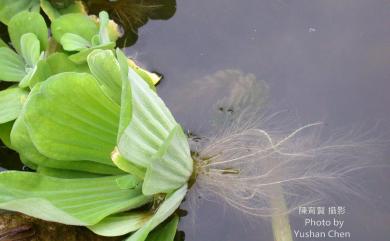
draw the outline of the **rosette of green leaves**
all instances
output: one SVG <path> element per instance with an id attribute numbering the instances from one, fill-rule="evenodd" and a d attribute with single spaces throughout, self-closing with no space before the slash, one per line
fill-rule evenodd
<path id="1" fill-rule="evenodd" d="M 23 88 L 28 87 L 39 81 L 44 73 L 45 69 L 41 65 L 40 60 L 42 60 L 48 45 L 48 31 L 44 19 L 39 13 L 31 12 L 21 12 L 12 18 L 9 24 L 8 29 L 12 45 L 15 51 L 8 47 L 0 47 L 0 80 L 6 81 L 19 82 L 19 86 Z"/>
<path id="2" fill-rule="evenodd" d="M 113 22 L 109 20 L 108 14 L 104 11 L 99 13 L 98 21 L 94 17 L 76 13 L 63 15 L 52 22 L 51 27 L 52 33 L 57 42 L 61 44 L 64 50 L 74 53 L 69 58 L 76 63 L 80 63 L 85 62 L 88 55 L 90 53 L 95 49 L 113 49 L 115 46 L 115 42 L 119 36 L 118 26 Z"/>
<path id="3" fill-rule="evenodd" d="M 7 25 L 8 25 L 12 17 L 21 12 L 26 11 L 34 12 L 39 13 L 41 7 L 51 21 L 52 20 L 64 14 L 73 13 L 82 13 L 86 14 L 85 8 L 82 1 L 63 0 L 63 1 L 37 0 L 2 0 L 0 6 L 0 21 Z"/>
<path id="4" fill-rule="evenodd" d="M 99 235 L 116 236 L 136 231 L 127 240 L 132 241 L 143 241 L 148 237 L 150 232 L 170 216 L 179 206 L 187 191 L 187 182 L 192 172 L 192 162 L 186 137 L 163 102 L 151 87 L 150 80 L 142 79 L 138 68 L 129 67 L 129 61 L 120 50 L 115 54 L 110 50 L 96 50 L 88 55 L 89 73 L 68 72 L 56 74 L 34 86 L 23 107 L 21 113 L 13 126 L 11 134 L 11 144 L 19 153 L 24 163 L 37 170 L 37 173 L 8 172 L 0 174 L 0 208 L 22 212 L 38 218 L 69 224 L 87 226 Z M 177 228 L 175 223 L 168 222 L 165 227 L 172 228 L 160 228 L 155 232 L 169 233 L 169 239 L 162 234 L 151 234 L 151 240 L 173 240 L 172 232 Z M 133 209 L 152 201 L 153 207 L 144 211 L 134 211 Z M 32 184 L 27 187 L 23 185 L 31 180 Z M 167 239 L 155 239 L 163 236 Z"/>
<path id="5" fill-rule="evenodd" d="M 11 148 L 9 140 L 9 134 L 12 126 L 11 122 L 17 118 L 22 108 L 24 102 L 27 97 L 29 88 L 35 84 L 45 79 L 48 75 L 47 65 L 43 62 L 44 52 L 48 45 L 48 30 L 44 20 L 39 13 L 24 11 L 13 17 L 9 22 L 8 30 L 11 41 L 12 48 L 3 42 L 0 48 L 0 81 L 15 82 L 15 84 L 4 90 L 0 90 L 0 125 L 1 133 L 0 138 L 7 146 Z"/>

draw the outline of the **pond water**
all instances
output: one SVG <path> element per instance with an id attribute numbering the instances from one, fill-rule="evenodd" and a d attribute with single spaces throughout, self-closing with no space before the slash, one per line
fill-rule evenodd
<path id="1" fill-rule="evenodd" d="M 286 110 L 301 124 L 324 120 L 323 132 L 330 135 L 337 130 L 348 130 L 359 125 L 366 129 L 378 124 L 374 132 L 386 135 L 390 129 L 390 67 L 390 27 L 390 0 L 367 1 L 363 0 L 320 0 L 316 1 L 302 0 L 297 1 L 277 0 L 270 1 L 258 0 L 237 1 L 233 0 L 178 0 L 176 13 L 169 21 L 152 21 L 139 30 L 139 41 L 126 52 L 150 69 L 163 73 L 164 79 L 159 87 L 159 93 L 173 111 L 175 116 L 184 127 L 199 134 L 209 133 L 207 121 L 212 117 L 210 107 L 226 94 L 226 83 L 203 86 L 217 71 L 237 70 L 244 75 L 251 73 L 259 80 L 264 80 L 269 88 L 268 104 L 277 110 Z M 344 239 L 357 241 L 380 240 L 390 240 L 389 226 L 390 222 L 390 198 L 389 189 L 390 177 L 388 168 L 375 168 L 356 174 L 356 181 L 362 184 L 362 191 L 367 192 L 365 199 L 340 194 L 334 197 L 332 202 L 326 202 L 324 206 L 346 206 L 346 214 L 339 218 L 346 222 L 343 231 L 349 231 L 352 237 Z M 195 209 L 192 204 L 184 203 L 183 207 L 189 214 L 181 220 L 180 229 L 186 232 L 186 241 L 267 241 L 272 240 L 272 231 L 269 220 L 260 220 L 240 214 L 221 203 L 199 200 Z M 296 215 L 292 217 L 292 228 L 305 230 L 303 216 Z M 344 240 L 332 238 L 298 238 L 295 240 Z M 389 151 L 381 162 L 389 163 Z"/>
<path id="2" fill-rule="evenodd" d="M 265 88 L 266 83 L 268 100 L 266 105 L 273 110 L 286 112 L 286 120 L 294 120 L 293 128 L 303 124 L 319 121 L 325 122 L 323 129 L 324 135 L 332 135 L 339 130 L 361 130 L 372 130 L 371 136 L 380 140 L 390 140 L 390 94 L 390 27 L 390 0 L 367 1 L 363 0 L 300 0 L 296 1 L 278 0 L 192 0 L 178 0 L 176 14 L 167 21 L 150 21 L 138 31 L 138 40 L 136 44 L 126 49 L 127 54 L 133 57 L 146 68 L 163 74 L 164 78 L 159 85 L 158 92 L 186 130 L 201 136 L 210 134 L 212 130 L 210 122 L 218 110 L 214 108 L 215 104 L 229 93 L 237 78 L 246 78 Z M 355 181 L 360 184 L 363 197 L 358 198 L 349 194 L 339 194 L 320 204 L 325 207 L 340 206 L 346 208 L 346 214 L 338 217 L 345 225 L 339 230 L 351 233 L 351 238 L 295 238 L 294 241 L 337 240 L 370 241 L 390 241 L 390 219 L 389 168 L 370 168 L 356 174 Z M 187 200 L 181 207 L 189 213 L 181 219 L 179 230 L 184 231 L 186 241 L 273 241 L 270 220 L 251 217 L 229 207 L 222 202 L 212 202 L 195 197 L 196 204 Z M 2 166 L 8 169 L 20 169 L 16 154 L 2 147 L 0 151 Z M 306 217 L 294 212 L 291 216 L 291 225 L 294 230 L 308 231 L 304 224 Z M 376 158 L 374 165 L 390 164 L 390 145 L 388 141 L 380 154 L 384 158 Z M 314 225 L 313 230 L 328 230 Z M 325 215 L 326 220 L 334 217 Z"/>

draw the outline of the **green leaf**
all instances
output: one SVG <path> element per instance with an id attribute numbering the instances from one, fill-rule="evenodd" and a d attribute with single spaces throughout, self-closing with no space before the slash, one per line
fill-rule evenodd
<path id="1" fill-rule="evenodd" d="M 49 177 L 36 173 L 10 171 L 0 173 L 0 208 L 7 210 L 21 212 L 30 216 L 44 220 L 58 222 L 70 225 L 93 225 L 110 215 L 125 210 L 137 208 L 150 201 L 149 197 L 142 195 L 140 188 L 129 189 L 125 190 L 119 188 L 116 183 L 117 176 L 96 178 L 66 179 Z"/>
<path id="2" fill-rule="evenodd" d="M 121 133 L 118 140 L 118 148 L 120 155 L 130 162 L 136 165 L 147 169 L 144 181 L 143 192 L 148 195 L 162 192 L 167 193 L 185 184 L 189 178 L 192 172 L 192 160 L 189 149 L 188 142 L 181 128 L 176 122 L 166 106 L 154 91 L 152 91 L 146 82 L 133 70 L 129 67 L 128 72 L 128 83 L 123 83 L 124 87 L 122 95 L 122 108 L 129 108 L 123 101 L 131 100 L 131 119 L 127 110 L 122 110 L 119 133 Z M 120 129 L 128 123 L 128 126 L 122 131 Z M 130 84 L 130 88 L 125 86 Z"/>
<path id="3" fill-rule="evenodd" d="M 23 60 L 23 58 L 7 47 L 1 47 L 0 50 L 0 80 L 18 82 L 23 79 L 23 78 L 26 74 L 25 69 L 25 64 Z"/>
<path id="4" fill-rule="evenodd" d="M 37 173 L 39 173 L 46 176 L 61 178 L 67 179 L 82 178 L 93 178 L 102 177 L 103 175 L 96 174 L 92 173 L 79 171 L 67 170 L 53 168 L 38 166 L 37 171 Z"/>
<path id="5" fill-rule="evenodd" d="M 152 216 L 152 213 L 148 212 L 136 212 L 132 211 L 132 212 L 116 214 L 111 216 L 107 217 L 98 223 L 92 226 L 88 226 L 88 229 L 99 235 L 112 237 L 113 236 L 119 236 L 124 235 L 137 230 L 143 226 Z"/>
<path id="6" fill-rule="evenodd" d="M 68 51 L 79 51 L 86 48 L 91 47 L 91 43 L 87 40 L 80 36 L 72 33 L 65 33 L 62 37 L 60 42 L 64 49 Z"/>
<path id="7" fill-rule="evenodd" d="M 69 57 L 70 60 L 77 64 L 81 64 L 87 61 L 87 58 L 89 54 L 93 51 L 97 49 L 101 49 L 103 50 L 108 49 L 112 49 L 115 47 L 115 43 L 114 42 L 110 42 L 110 43 L 102 45 L 94 46 L 93 47 L 81 50 L 79 53 L 74 54 Z"/>
<path id="8" fill-rule="evenodd" d="M 73 3 L 66 7 L 61 9 L 58 9 L 52 6 L 49 0 L 40 0 L 42 9 L 52 22 L 55 18 L 59 18 L 61 15 L 73 13 L 81 13 L 87 15 L 86 10 L 82 2 L 83 1 L 74 1 Z"/>
<path id="9" fill-rule="evenodd" d="M 28 93 L 28 92 L 22 89 L 15 87 L 10 87 L 10 88 L 0 91 L 0 124 L 8 122 L 14 120 L 18 117 L 24 103 L 27 97 Z"/>
<path id="10" fill-rule="evenodd" d="M 46 60 L 47 64 L 48 64 L 52 75 L 65 72 L 85 72 L 83 68 L 79 68 L 82 66 L 77 65 L 69 59 L 69 56 L 64 53 L 57 52 L 49 56 Z M 88 69 L 88 66 L 85 67 Z"/>
<path id="11" fill-rule="evenodd" d="M 186 194 L 187 190 L 187 183 L 179 189 L 168 196 L 160 206 L 157 211 L 150 220 L 146 222 L 143 226 L 125 241 L 145 241 L 148 235 L 151 231 L 175 212 L 175 211 L 180 205 Z M 167 239 L 163 241 L 168 241 Z"/>
<path id="12" fill-rule="evenodd" d="M 14 16 L 18 13 L 24 11 L 30 11 L 39 12 L 40 7 L 39 4 L 39 0 L 2 0 L 0 6 L 0 21 L 8 25 L 10 20 Z"/>
<path id="13" fill-rule="evenodd" d="M 174 241 L 175 236 L 176 234 L 177 226 L 179 221 L 179 217 L 175 214 L 172 219 L 168 221 L 170 222 L 160 224 L 157 228 L 153 230 L 147 238 L 146 241 Z"/>
<path id="14" fill-rule="evenodd" d="M 119 106 L 113 102 L 103 93 L 98 84 L 96 79 L 90 74 L 68 72 L 55 75 L 40 84 L 30 95 L 26 102 L 24 118 L 30 136 L 34 144 L 40 153 L 52 159 L 61 160 L 88 160 L 97 162 L 108 165 L 113 165 L 110 158 L 110 153 L 114 149 L 119 120 Z"/>
<path id="15" fill-rule="evenodd" d="M 106 94 L 110 98 L 117 103 L 120 104 L 121 92 L 121 75 L 120 68 L 119 64 L 111 50 L 95 50 L 88 55 L 87 61 L 91 72 L 98 81 L 102 89 Z"/>
<path id="16" fill-rule="evenodd" d="M 187 139 L 179 125 L 177 125 L 160 149 L 153 158 L 150 165 L 147 169 L 144 180 L 143 187 L 143 193 L 147 195 L 150 194 L 154 194 L 162 192 L 164 193 L 168 193 L 178 188 L 187 182 L 192 173 L 193 165 L 188 143 Z"/>
<path id="17" fill-rule="evenodd" d="M 0 125 L 0 139 L 7 148 L 13 149 L 12 144 L 11 146 L 10 134 L 12 127 L 14 123 L 13 121 L 5 123 L 1 124 Z"/>
<path id="18" fill-rule="evenodd" d="M 67 14 L 60 17 L 52 21 L 51 27 L 52 33 L 56 41 L 60 43 L 62 38 L 64 34 L 68 33 L 72 33 L 78 35 L 87 40 L 91 41 L 92 37 L 99 32 L 97 23 L 90 17 L 86 15 L 78 13 L 74 13 L 72 14 Z"/>
<path id="19" fill-rule="evenodd" d="M 44 81 L 52 75 L 52 73 L 48 64 L 45 60 L 40 60 L 33 70 L 30 80 L 28 81 L 28 85 L 30 88 L 31 90 L 34 86 L 34 85 L 40 82 Z"/>
<path id="20" fill-rule="evenodd" d="M 23 34 L 28 33 L 32 33 L 36 35 L 40 42 L 41 50 L 46 50 L 48 46 L 48 30 L 45 22 L 43 18 L 39 13 L 33 12 L 21 12 L 12 18 L 9 23 L 8 30 L 10 37 L 11 41 L 17 52 L 21 53 L 21 38 Z"/>
<path id="21" fill-rule="evenodd" d="M 110 42 L 110 40 L 108 32 L 109 17 L 107 12 L 103 11 L 102 10 L 99 14 L 99 36 L 100 44 L 106 44 Z"/>
<path id="22" fill-rule="evenodd" d="M 26 33 L 21 36 L 21 41 L 20 39 L 21 45 L 21 54 L 23 57 L 28 66 L 32 67 L 36 65 L 39 60 L 40 56 L 40 43 L 38 39 L 35 34 L 31 33 Z"/>
<path id="23" fill-rule="evenodd" d="M 14 124 L 10 135 L 12 147 L 18 152 L 23 163 L 33 169 L 37 169 L 37 167 L 45 167 L 58 169 L 75 171 L 79 171 L 98 174 L 109 175 L 119 175 L 124 173 L 112 165 L 107 165 L 98 163 L 93 161 L 77 160 L 69 161 L 57 160 L 51 159 L 41 154 L 36 148 L 32 142 L 28 133 L 27 128 L 24 122 L 23 117 L 23 110 L 22 113 L 19 117 Z"/>

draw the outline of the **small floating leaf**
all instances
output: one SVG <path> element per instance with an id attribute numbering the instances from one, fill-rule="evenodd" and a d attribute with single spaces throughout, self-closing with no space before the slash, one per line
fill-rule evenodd
<path id="1" fill-rule="evenodd" d="M 21 38 L 23 34 L 27 33 L 31 33 L 35 34 L 39 41 L 40 42 L 41 50 L 47 49 L 48 45 L 48 30 L 45 22 L 43 18 L 39 13 L 33 12 L 21 12 L 12 18 L 9 24 L 8 29 L 11 41 L 17 52 L 21 53 Z"/>
<path id="2" fill-rule="evenodd" d="M 61 38 L 60 42 L 64 49 L 68 51 L 79 51 L 83 49 L 87 48 L 91 46 L 91 43 L 87 40 L 80 36 L 76 34 L 70 33 L 65 33 Z"/>

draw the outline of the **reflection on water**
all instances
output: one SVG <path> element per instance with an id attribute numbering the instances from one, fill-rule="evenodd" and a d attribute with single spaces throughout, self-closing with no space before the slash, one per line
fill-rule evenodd
<path id="1" fill-rule="evenodd" d="M 389 96 L 390 31 L 385 23 L 390 21 L 388 1 L 369 2 L 362 0 L 331 1 L 327 0 L 314 1 L 267 1 L 249 0 L 245 1 L 223 0 L 180 1 L 177 13 L 168 24 L 153 22 L 140 31 L 144 38 L 126 51 L 145 65 L 164 74 L 165 80 L 160 84 L 159 93 L 174 112 L 175 116 L 186 129 L 207 133 L 211 126 L 206 122 L 212 118 L 211 110 L 218 99 L 228 96 L 224 82 L 217 88 L 194 84 L 200 80 L 208 83 L 205 77 L 224 69 L 239 69 L 241 73 L 253 73 L 257 80 L 264 80 L 270 87 L 268 103 L 277 109 L 288 109 L 300 124 L 316 121 L 325 121 L 324 133 L 332 133 L 339 128 L 350 129 L 354 123 L 372 126 L 381 121 L 379 133 L 390 129 Z M 272 240 L 272 231 L 268 222 L 245 217 L 219 203 L 212 203 L 199 200 L 194 204 L 188 200 L 183 206 L 189 210 L 189 215 L 182 220 L 181 227 L 186 233 L 186 241 L 232 241 L 243 240 L 247 241 Z M 331 197 L 334 201 L 323 205 L 334 204 L 347 207 L 347 213 L 344 218 L 347 231 L 351 232 L 353 241 L 388 240 L 387 226 L 390 215 L 388 185 L 390 178 L 386 169 L 361 172 L 356 178 L 364 182 L 362 189 L 366 194 L 368 201 L 349 196 Z M 293 228 L 302 226 L 302 217 L 293 217 Z"/>
<path id="2" fill-rule="evenodd" d="M 176 11 L 176 0 L 119 0 L 115 1 L 103 0 L 85 0 L 89 10 L 89 13 L 97 15 L 101 10 L 107 11 L 112 19 L 122 27 L 125 35 L 119 39 L 118 46 L 123 47 L 132 45 L 138 40 L 138 29 L 147 23 L 149 19 L 154 20 L 166 20 L 172 17 Z"/>

